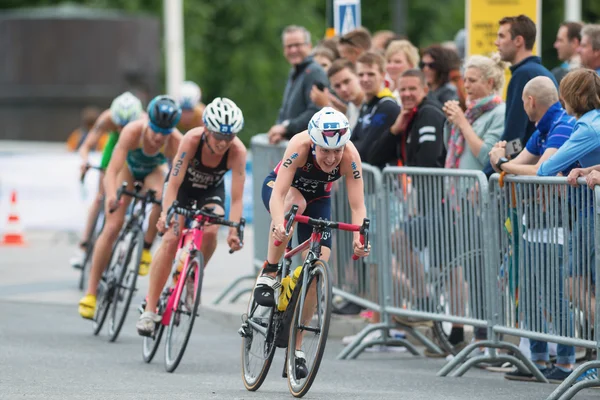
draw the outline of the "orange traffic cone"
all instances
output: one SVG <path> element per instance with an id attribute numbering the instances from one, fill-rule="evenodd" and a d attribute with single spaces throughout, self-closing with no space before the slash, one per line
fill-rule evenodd
<path id="1" fill-rule="evenodd" d="M 17 200 L 16 191 L 13 191 L 11 195 L 10 211 L 8 217 L 8 221 L 6 226 L 6 230 L 2 237 L 2 242 L 1 240 L 0 245 L 7 246 L 25 246 L 26 244 L 23 234 L 19 216 L 17 210 L 17 205 L 16 207 Z"/>

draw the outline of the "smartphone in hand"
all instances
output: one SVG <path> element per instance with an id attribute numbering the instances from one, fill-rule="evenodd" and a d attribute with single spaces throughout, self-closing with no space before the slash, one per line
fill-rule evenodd
<path id="1" fill-rule="evenodd" d="M 506 156 L 513 158 L 517 156 L 523 149 L 523 147 L 520 139 L 517 138 L 506 143 Z"/>
<path id="2" fill-rule="evenodd" d="M 325 85 L 321 82 L 316 82 L 315 85 L 320 91 L 324 91 Z"/>

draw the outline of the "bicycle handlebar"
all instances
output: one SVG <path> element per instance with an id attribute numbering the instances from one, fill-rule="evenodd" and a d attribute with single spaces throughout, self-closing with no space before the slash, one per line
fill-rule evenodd
<path id="1" fill-rule="evenodd" d="M 357 225 L 340 222 L 336 222 L 319 219 L 315 219 L 302 215 L 297 215 L 298 207 L 297 205 L 293 205 L 289 212 L 285 215 L 286 225 L 285 233 L 287 237 L 289 235 L 294 221 L 310 225 L 314 227 L 338 229 L 340 230 L 354 232 L 360 232 L 360 241 L 364 246 L 364 250 L 368 252 L 369 246 L 369 237 L 368 239 L 370 225 L 370 221 L 368 218 L 364 218 L 362 225 Z M 279 246 L 283 243 L 275 239 L 274 244 L 275 246 Z M 352 255 L 353 260 L 358 260 L 359 256 Z"/>
<path id="2" fill-rule="evenodd" d="M 143 187 L 142 183 L 137 180 L 134 184 L 134 191 L 127 191 L 127 182 L 123 182 L 121 186 L 117 191 L 117 201 L 120 201 L 121 197 L 125 195 L 132 197 L 136 199 L 141 200 L 145 203 L 153 203 L 159 205 L 163 204 L 160 201 L 156 199 L 156 191 L 151 189 L 142 194 L 139 193 Z M 117 207 L 109 209 L 109 212 L 112 213 L 118 209 L 119 205 Z"/>
<path id="3" fill-rule="evenodd" d="M 83 183 L 84 181 L 85 176 L 88 170 L 93 169 L 103 172 L 104 170 L 105 169 L 99 166 L 93 166 L 87 163 L 83 172 L 80 177 L 80 182 Z"/>
<path id="4" fill-rule="evenodd" d="M 205 207 L 199 210 L 191 209 L 179 206 L 178 200 L 175 200 L 169 209 L 167 214 L 167 218 L 165 224 L 165 228 L 168 229 L 171 221 L 175 214 L 181 215 L 187 218 L 198 220 L 198 217 L 202 217 L 203 222 L 207 222 L 211 224 L 223 225 L 236 228 L 238 236 L 240 240 L 240 245 L 243 245 L 244 232 L 246 219 L 241 218 L 239 223 L 224 219 L 224 216 L 212 213 L 213 209 Z M 232 254 L 235 250 L 230 249 L 228 254 Z"/>

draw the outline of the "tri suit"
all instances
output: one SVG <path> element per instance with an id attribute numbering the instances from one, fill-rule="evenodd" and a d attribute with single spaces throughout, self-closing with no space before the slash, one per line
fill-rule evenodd
<path id="1" fill-rule="evenodd" d="M 205 144 L 205 136 L 203 135 L 196 151 L 192 159 L 190 159 L 183 181 L 177 193 L 177 199 L 179 203 L 185 206 L 191 206 L 195 199 L 198 210 L 207 204 L 215 204 L 224 208 L 225 193 L 224 176 L 228 170 L 227 164 L 228 164 L 229 149 L 225 152 L 217 166 L 211 167 L 204 165 L 201 160 L 202 154 L 202 149 Z"/>
<path id="2" fill-rule="evenodd" d="M 321 170 L 316 162 L 314 152 L 314 145 L 307 157 L 306 163 L 301 167 L 297 168 L 291 187 L 298 189 L 305 199 L 307 204 L 304 215 L 317 219 L 331 220 L 331 190 L 334 182 L 341 178 L 341 176 L 338 165 L 331 173 L 327 173 Z M 265 206 L 270 213 L 269 204 L 277 174 L 282 165 L 282 161 L 280 161 L 273 171 L 268 175 L 264 181 L 262 189 L 262 199 Z M 310 238 L 312 231 L 312 227 L 305 224 L 297 224 L 299 244 Z M 321 243 L 325 246 L 331 248 L 331 232 L 328 228 L 324 233 Z"/>

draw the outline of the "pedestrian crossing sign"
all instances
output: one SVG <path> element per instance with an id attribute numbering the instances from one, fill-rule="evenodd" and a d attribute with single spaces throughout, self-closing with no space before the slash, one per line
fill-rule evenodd
<path id="1" fill-rule="evenodd" d="M 343 35 L 361 26 L 361 7 L 360 0 L 334 0 L 334 23 L 335 33 L 338 35 Z"/>

